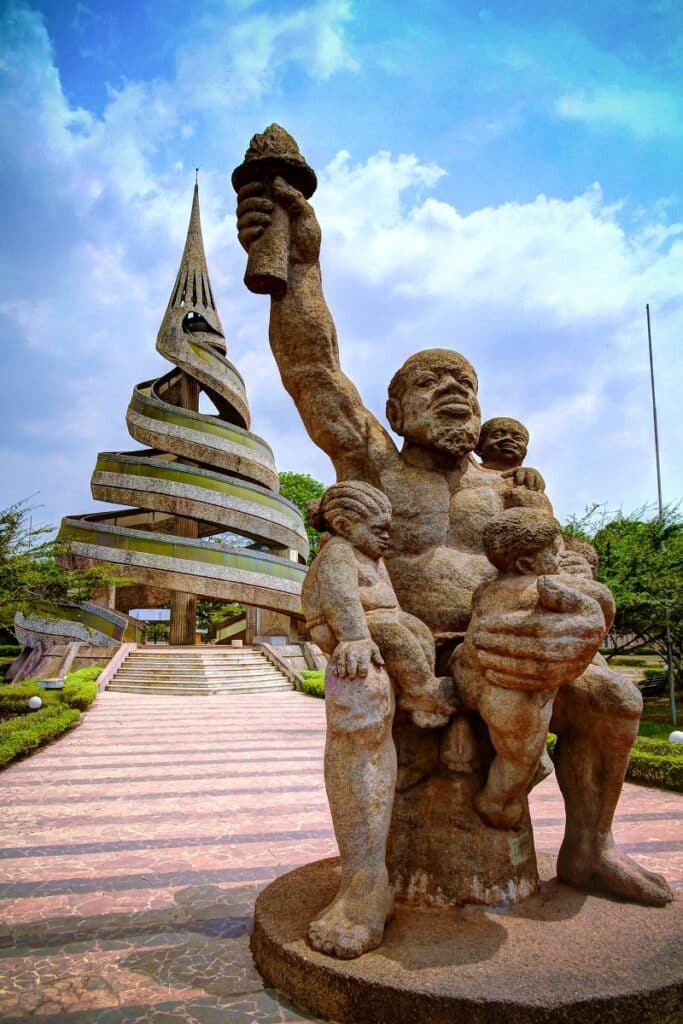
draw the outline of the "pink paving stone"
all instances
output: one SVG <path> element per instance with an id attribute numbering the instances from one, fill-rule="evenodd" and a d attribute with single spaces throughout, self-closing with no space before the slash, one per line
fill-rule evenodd
<path id="1" fill-rule="evenodd" d="M 1 825 L 3 870 L 0 891 L 0 1001 L 2 1020 L 116 1024 L 149 1019 L 230 1024 L 310 1021 L 263 986 L 250 961 L 248 936 L 255 895 L 273 878 L 306 862 L 337 853 L 323 788 L 324 702 L 293 693 L 207 698 L 182 698 L 104 693 L 74 732 L 3 773 Z M 676 794 L 626 785 L 615 822 L 616 839 L 644 865 L 664 872 L 678 891 L 683 892 L 683 798 Z M 562 836 L 564 813 L 559 791 L 552 777 L 533 792 L 532 803 L 537 849 L 556 853 Z"/>

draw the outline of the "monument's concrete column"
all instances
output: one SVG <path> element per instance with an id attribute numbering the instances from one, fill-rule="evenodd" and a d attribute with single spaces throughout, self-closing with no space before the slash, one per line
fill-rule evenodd
<path id="1" fill-rule="evenodd" d="M 191 593 L 173 591 L 171 596 L 169 642 L 173 646 L 195 645 L 197 597 Z M 197 413 L 199 409 L 199 383 L 187 374 L 183 374 L 180 383 L 180 396 L 179 407 Z M 175 535 L 192 539 L 199 539 L 199 524 L 197 520 L 185 517 L 178 517 L 176 521 Z"/>

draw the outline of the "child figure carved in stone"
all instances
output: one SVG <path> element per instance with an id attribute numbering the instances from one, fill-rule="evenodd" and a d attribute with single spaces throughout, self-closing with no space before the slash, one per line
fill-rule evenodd
<path id="1" fill-rule="evenodd" d="M 435 647 L 430 630 L 419 620 L 401 610 L 382 557 L 390 542 L 391 505 L 384 494 L 365 482 L 346 481 L 331 486 L 320 501 L 309 503 L 309 521 L 317 528 L 329 532 L 303 583 L 302 602 L 312 639 L 330 656 L 330 663 L 335 674 L 350 681 L 367 676 L 371 661 L 378 666 L 384 665 L 394 685 L 399 706 L 410 712 L 415 725 L 427 728 L 445 725 L 454 709 L 451 678 L 439 679 L 434 675 Z"/>
<path id="2" fill-rule="evenodd" d="M 530 675 L 528 687 L 510 688 L 507 677 L 501 677 L 488 665 L 486 652 L 478 652 L 474 639 L 485 615 L 517 613 L 519 638 L 526 642 L 530 636 L 539 635 L 538 612 L 553 616 L 579 612 L 600 623 L 606 633 L 613 622 L 615 606 L 608 588 L 570 568 L 571 575 L 563 571 L 563 559 L 567 559 L 559 522 L 540 509 L 511 508 L 496 516 L 483 529 L 483 544 L 488 559 L 503 574 L 495 580 L 481 585 L 474 593 L 472 618 L 462 645 L 456 650 L 452 664 L 461 699 L 470 709 L 477 710 L 487 724 L 495 754 L 485 785 L 475 798 L 476 811 L 494 827 L 516 828 L 523 814 L 523 798 L 545 755 L 545 743 L 558 684 L 555 680 L 556 666 L 548 662 L 544 689 Z M 508 637 L 505 653 L 515 657 L 515 637 Z M 524 664 L 520 657 L 518 676 L 524 677 Z M 567 644 L 573 643 L 568 631 Z"/>

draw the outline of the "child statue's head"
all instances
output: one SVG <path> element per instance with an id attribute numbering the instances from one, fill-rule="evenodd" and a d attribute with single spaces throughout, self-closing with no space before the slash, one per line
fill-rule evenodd
<path id="1" fill-rule="evenodd" d="M 529 433 L 525 426 L 518 420 L 507 417 L 495 417 L 484 422 L 481 427 L 479 438 L 475 451 L 481 459 L 484 466 L 504 470 L 521 466 L 526 456 L 529 442 Z"/>
<path id="2" fill-rule="evenodd" d="M 483 546 L 489 561 L 502 572 L 529 575 L 556 574 L 560 571 L 564 547 L 560 523 L 546 512 L 531 508 L 512 508 L 503 512 L 486 524 L 483 531 Z"/>
<path id="3" fill-rule="evenodd" d="M 328 529 L 332 534 L 342 537 L 354 546 L 373 559 L 380 558 L 388 546 L 390 539 L 391 504 L 386 496 L 379 490 L 364 482 L 352 480 L 341 482 L 330 487 L 319 501 L 308 503 L 308 521 L 318 530 Z"/>

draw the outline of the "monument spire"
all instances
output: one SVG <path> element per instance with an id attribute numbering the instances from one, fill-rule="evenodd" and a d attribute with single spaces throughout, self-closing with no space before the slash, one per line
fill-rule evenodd
<path id="1" fill-rule="evenodd" d="M 188 313 L 183 322 L 184 329 L 192 333 L 203 333 L 206 341 L 225 354 L 226 348 L 223 327 L 217 310 L 209 276 L 203 240 L 200 214 L 198 185 L 195 181 L 192 204 L 185 245 L 178 272 L 166 312 L 166 317 L 172 309 L 184 308 Z"/>

